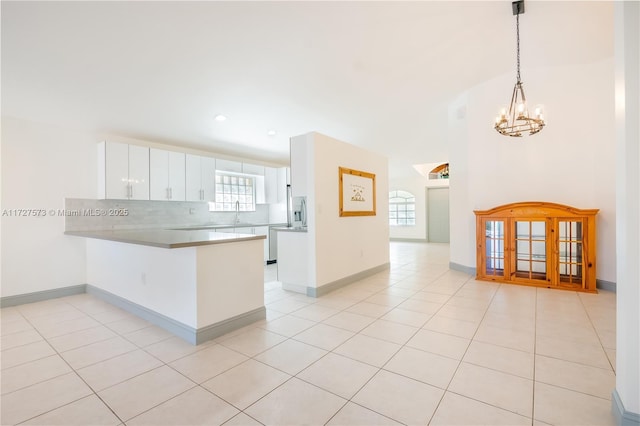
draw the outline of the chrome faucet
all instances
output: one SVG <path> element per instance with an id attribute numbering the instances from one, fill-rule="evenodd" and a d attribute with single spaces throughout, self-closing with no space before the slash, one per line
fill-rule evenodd
<path id="1" fill-rule="evenodd" d="M 239 222 L 239 215 L 240 205 L 238 199 L 235 203 L 235 215 L 234 224 L 238 224 Z"/>

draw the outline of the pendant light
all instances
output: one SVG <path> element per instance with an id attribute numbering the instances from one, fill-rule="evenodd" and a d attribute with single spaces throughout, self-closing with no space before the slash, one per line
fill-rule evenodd
<path id="1" fill-rule="evenodd" d="M 496 118 L 494 129 L 503 135 L 514 137 L 522 137 L 524 132 L 529 132 L 529 136 L 535 134 L 541 131 L 545 125 L 542 108 L 536 107 L 533 116 L 530 116 L 524 91 L 520 75 L 520 47 L 519 24 L 519 15 L 524 13 L 524 0 L 521 0 L 512 2 L 512 10 L 516 18 L 517 66 L 517 80 L 513 90 L 510 104 L 508 110 L 504 107 Z"/>

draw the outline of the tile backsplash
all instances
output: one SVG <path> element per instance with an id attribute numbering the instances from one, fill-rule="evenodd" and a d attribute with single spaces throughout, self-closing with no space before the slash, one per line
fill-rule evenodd
<path id="1" fill-rule="evenodd" d="M 217 225 L 232 224 L 235 218 L 235 212 L 210 212 L 207 202 L 150 201 L 130 200 L 105 200 L 65 198 L 65 231 L 72 231 L 159 228 L 183 227 L 195 225 Z M 255 212 L 239 212 L 239 220 L 243 223 L 269 223 L 269 204 L 257 204 Z"/>

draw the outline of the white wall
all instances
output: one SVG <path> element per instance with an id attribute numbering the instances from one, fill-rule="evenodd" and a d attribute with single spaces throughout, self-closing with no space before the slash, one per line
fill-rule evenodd
<path id="1" fill-rule="evenodd" d="M 547 127 L 537 135 L 511 138 L 500 135 L 493 129 L 493 120 L 500 107 L 508 102 L 515 81 L 511 73 L 474 87 L 450 105 L 450 152 L 451 262 L 475 268 L 475 222 L 474 209 L 485 209 L 508 203 L 522 201 L 549 201 L 581 208 L 600 208 L 597 220 L 597 278 L 615 283 L 615 169 L 613 95 L 613 58 L 602 62 L 547 69 L 524 69 L 522 74 L 525 90 L 532 107 L 536 102 L 545 104 Z M 465 107 L 466 114 L 459 114 L 460 107 Z"/>
<path id="2" fill-rule="evenodd" d="M 296 187 L 293 159 L 297 157 L 294 151 L 298 150 L 307 154 L 299 161 L 306 161 L 306 190 L 299 188 L 298 195 L 307 195 L 309 257 L 312 261 L 309 270 L 309 286 L 318 287 L 378 266 L 389 263 L 388 187 L 388 173 L 387 158 L 318 133 L 310 133 L 291 139 L 292 161 L 292 185 Z M 344 167 L 376 174 L 376 216 L 339 217 L 338 173 L 339 167 Z"/>
<path id="3" fill-rule="evenodd" d="M 64 209 L 64 197 L 95 198 L 96 184 L 96 156 L 95 139 L 91 134 L 68 130 L 9 117 L 2 117 L 2 209 L 44 209 L 48 215 L 44 217 L 19 217 L 3 216 L 1 220 L 2 234 L 2 280 L 1 297 L 9 296 L 85 283 L 85 243 L 83 239 L 63 235 L 64 229 L 64 217 L 49 215 L 49 210 Z"/>
<path id="4" fill-rule="evenodd" d="M 616 139 L 617 161 L 616 165 L 617 179 L 617 222 L 618 226 L 617 257 L 617 271 L 618 277 L 617 290 L 616 391 L 626 411 L 640 415 L 640 367 L 638 361 L 640 357 L 640 317 L 637 309 L 640 304 L 640 222 L 640 173 L 638 169 L 640 162 L 640 150 L 638 145 L 640 136 L 640 2 L 615 2 L 615 35 Z M 633 424 L 633 421 L 626 420 L 623 424 Z"/>
<path id="5" fill-rule="evenodd" d="M 427 185 L 427 179 L 421 175 L 415 178 L 391 179 L 389 183 L 389 191 L 400 190 L 411 192 L 416 198 L 416 219 L 415 226 L 390 226 L 389 230 L 390 238 L 424 240 L 426 240 L 426 193 L 425 189 Z"/>

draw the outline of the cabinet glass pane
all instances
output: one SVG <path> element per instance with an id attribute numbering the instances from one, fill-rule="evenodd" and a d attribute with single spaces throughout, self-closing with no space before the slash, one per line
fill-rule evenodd
<path id="1" fill-rule="evenodd" d="M 546 258 L 546 242 L 544 241 L 534 241 L 531 243 L 532 249 L 532 258 L 533 260 L 544 261 Z"/>
<path id="2" fill-rule="evenodd" d="M 537 221 L 532 221 L 531 224 L 532 235 L 532 239 L 537 240 L 543 240 L 545 239 L 546 229 L 546 224 L 545 222 Z"/>
<path id="3" fill-rule="evenodd" d="M 517 243 L 517 251 L 516 249 L 517 257 L 518 259 L 529 260 L 530 258 L 529 246 L 529 242 L 527 241 L 522 241 L 518 240 Z"/>
<path id="4" fill-rule="evenodd" d="M 532 264 L 532 272 L 537 273 L 546 273 L 546 264 L 545 262 L 533 261 Z"/>
<path id="5" fill-rule="evenodd" d="M 529 239 L 530 231 L 530 222 L 523 222 L 519 221 L 521 222 L 516 222 L 516 232 L 517 238 L 522 238 Z"/>
<path id="6" fill-rule="evenodd" d="M 530 270 L 530 265 L 529 261 L 523 260 L 518 260 L 517 263 L 517 272 L 529 272 Z"/>

